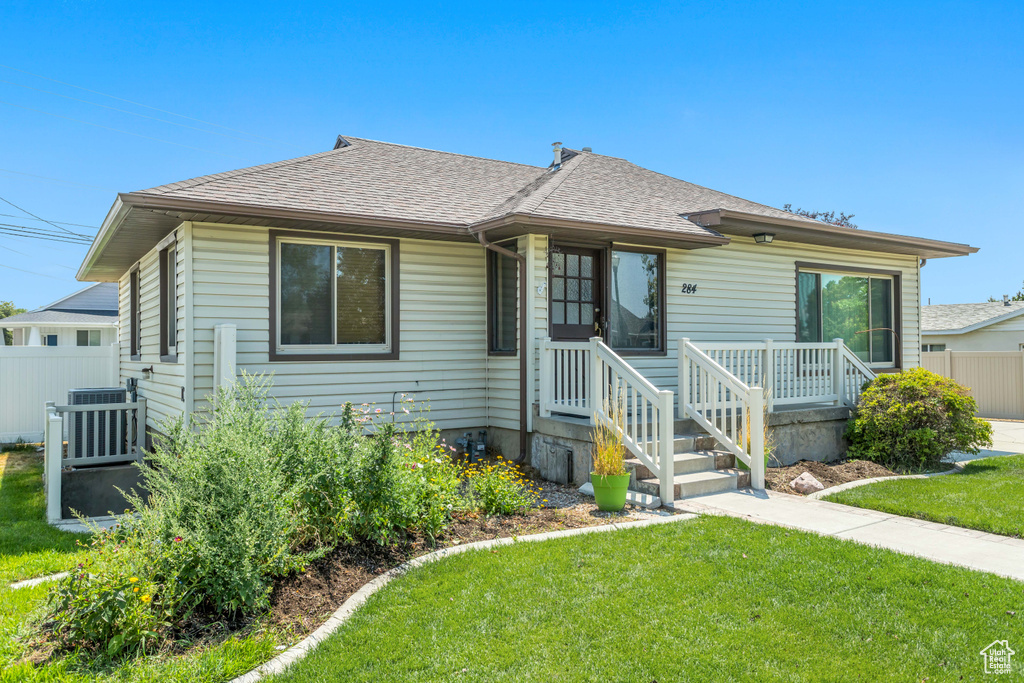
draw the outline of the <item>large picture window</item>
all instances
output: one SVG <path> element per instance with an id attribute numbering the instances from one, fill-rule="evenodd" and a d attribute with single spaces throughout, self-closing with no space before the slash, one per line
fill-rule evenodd
<path id="1" fill-rule="evenodd" d="M 517 348 L 517 278 L 518 264 L 516 259 L 495 251 L 487 250 L 488 331 L 489 351 L 490 355 L 515 355 Z M 515 244 L 503 244 L 504 247 L 514 250 Z"/>
<path id="2" fill-rule="evenodd" d="M 611 252 L 610 307 L 608 318 L 608 337 L 610 346 L 616 350 L 640 352 L 659 352 L 664 350 L 664 254 L 660 252 L 649 252 L 615 249 Z"/>
<path id="3" fill-rule="evenodd" d="M 895 328 L 894 276 L 835 272 L 800 269 L 797 278 L 797 336 L 799 342 L 821 342 L 841 338 L 852 351 L 865 362 L 878 366 L 891 366 L 895 364 L 898 335 Z"/>
<path id="4" fill-rule="evenodd" d="M 392 266 L 398 244 L 390 241 L 373 242 L 281 237 L 274 240 L 276 269 L 274 273 L 276 336 L 274 355 L 301 357 L 310 354 L 322 354 L 339 356 L 386 355 L 395 351 L 393 308 L 394 275 Z"/>

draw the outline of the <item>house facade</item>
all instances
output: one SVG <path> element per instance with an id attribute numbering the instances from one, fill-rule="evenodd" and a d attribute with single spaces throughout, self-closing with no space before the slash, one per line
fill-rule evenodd
<path id="1" fill-rule="evenodd" d="M 929 305 L 922 308 L 922 351 L 929 352 L 955 351 L 960 352 L 1024 352 L 1024 302 L 1006 300 L 1002 302 L 991 302 L 971 304 Z"/>
<path id="2" fill-rule="evenodd" d="M 1 330 L 10 330 L 13 346 L 108 346 L 116 342 L 118 321 L 118 287 L 113 283 L 96 283 L 47 305 L 32 311 L 0 319 L 0 344 L 5 340 Z"/>
<path id="3" fill-rule="evenodd" d="M 281 401 L 308 400 L 310 414 L 336 412 L 344 401 L 373 403 L 388 411 L 404 394 L 428 403 L 436 426 L 454 434 L 483 428 L 506 455 L 529 455 L 535 422 L 545 413 L 546 394 L 585 380 L 590 365 L 549 365 L 553 346 L 594 344 L 660 392 L 695 391 L 682 375 L 681 338 L 695 343 L 788 344 L 799 379 L 780 362 L 761 368 L 775 379 L 779 395 L 796 385 L 836 379 L 841 357 L 823 348 L 838 340 L 857 366 L 885 373 L 919 365 L 921 350 L 920 268 L 924 260 L 973 253 L 969 246 L 832 226 L 655 173 L 618 158 L 559 148 L 549 166 L 530 166 L 340 136 L 333 151 L 190 180 L 118 196 L 79 272 L 79 279 L 119 283 L 121 379 L 133 379 L 148 404 L 148 425 L 202 408 L 225 375 L 224 339 L 231 339 L 231 372 L 273 374 L 273 396 Z M 641 401 L 636 413 L 650 423 L 654 411 Z M 575 414 L 598 407 L 579 400 Z M 733 351 L 718 351 L 724 368 Z"/>

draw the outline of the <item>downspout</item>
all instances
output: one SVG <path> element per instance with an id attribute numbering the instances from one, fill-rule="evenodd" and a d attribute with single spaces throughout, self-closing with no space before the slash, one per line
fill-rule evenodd
<path id="1" fill-rule="evenodd" d="M 484 248 L 515 259 L 519 267 L 518 272 L 519 346 L 520 368 L 519 376 L 519 417 L 520 453 L 515 462 L 521 464 L 526 462 L 527 454 L 527 430 L 528 398 L 527 393 L 528 359 L 527 355 L 528 341 L 527 321 L 528 317 L 527 304 L 527 261 L 526 256 L 489 242 L 486 238 L 484 232 L 477 232 L 476 236 L 479 242 Z"/>

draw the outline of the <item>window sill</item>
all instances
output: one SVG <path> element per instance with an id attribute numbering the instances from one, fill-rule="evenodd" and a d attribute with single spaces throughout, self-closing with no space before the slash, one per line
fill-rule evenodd
<path id="1" fill-rule="evenodd" d="M 160 362 L 165 363 L 176 363 L 178 359 L 176 354 L 169 354 L 165 355 L 160 355 Z"/>
<path id="2" fill-rule="evenodd" d="M 130 361 L 141 361 L 141 354 L 131 354 L 130 357 Z"/>
<path id="3" fill-rule="evenodd" d="M 612 350 L 617 354 L 622 357 L 663 357 L 667 355 L 666 350 L 635 350 L 617 349 L 613 348 Z"/>
<path id="4" fill-rule="evenodd" d="M 290 353 L 283 353 L 271 349 L 269 356 L 269 362 L 332 362 L 355 361 L 386 361 L 399 360 L 399 354 L 397 350 L 368 353 L 318 353 L 312 352 Z"/>
<path id="5" fill-rule="evenodd" d="M 488 357 L 516 357 L 519 353 L 516 351 L 488 351 Z"/>

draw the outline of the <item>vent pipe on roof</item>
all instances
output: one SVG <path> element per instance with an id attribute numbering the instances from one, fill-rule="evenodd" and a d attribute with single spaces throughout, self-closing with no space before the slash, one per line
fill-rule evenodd
<path id="1" fill-rule="evenodd" d="M 593 151 L 592 147 L 583 147 L 582 150 L 584 152 L 592 153 Z"/>
<path id="2" fill-rule="evenodd" d="M 562 157 L 561 150 L 562 142 L 556 142 L 552 143 L 553 147 L 554 155 L 553 167 L 556 169 L 560 166 Z"/>
<path id="3" fill-rule="evenodd" d="M 1003 305 L 1008 307 L 1012 304 L 1010 304 L 1009 295 L 1004 294 L 1003 297 Z"/>

